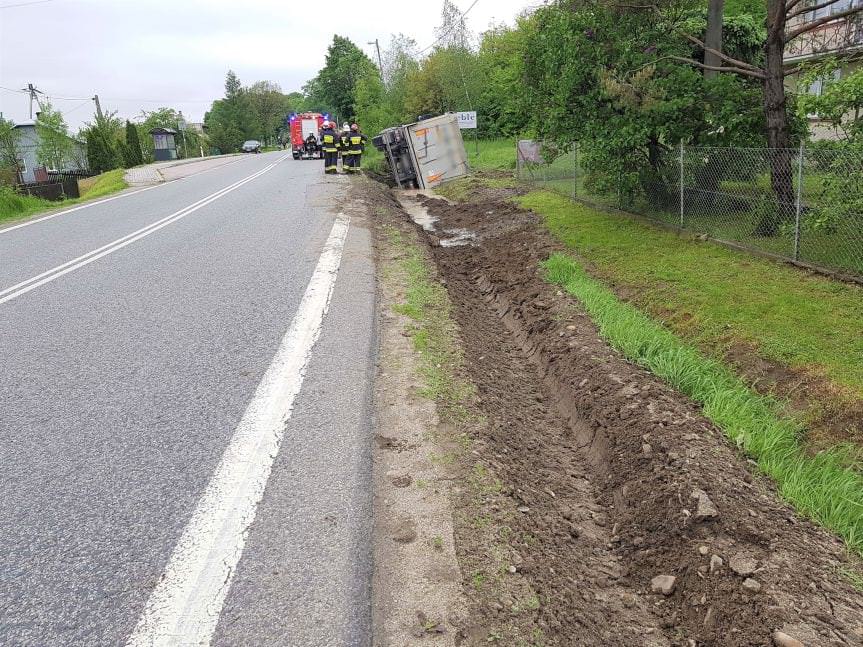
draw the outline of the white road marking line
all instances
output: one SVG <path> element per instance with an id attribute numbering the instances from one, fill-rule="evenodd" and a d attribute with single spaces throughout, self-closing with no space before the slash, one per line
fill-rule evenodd
<path id="1" fill-rule="evenodd" d="M 151 186 L 142 188 L 103 199 L 79 205 L 72 208 L 31 220 L 26 221 L 15 225 L 0 229 L 0 235 L 41 222 L 84 209 L 134 195 L 162 186 L 161 184 Z"/>
<path id="2" fill-rule="evenodd" d="M 253 522 L 298 393 L 301 387 L 312 350 L 319 336 L 335 284 L 350 220 L 349 216 L 340 213 L 333 226 L 295 316 L 245 412 L 235 432 L 179 540 L 164 571 L 127 643 L 127 647 L 155 647 L 209 645 L 216 628 L 235 570 L 243 551 L 247 532 Z"/>
<path id="3" fill-rule="evenodd" d="M 238 185 L 246 180 L 254 178 L 270 169 L 274 165 L 270 166 L 256 173 L 219 190 L 165 217 L 113 241 L 101 247 L 86 253 L 78 257 L 19 283 L 4 289 L 0 291 L 0 296 L 6 294 L 64 268 L 79 262 L 88 257 L 98 253 L 154 227 L 159 224 L 172 219 L 192 208 Z"/>
<path id="4" fill-rule="evenodd" d="M 95 201 L 82 204 L 62 211 L 37 218 L 4 228 L 0 228 L 0 235 L 28 226 L 87 208 L 103 204 L 115 200 L 131 196 L 139 193 L 170 184 L 170 180 L 161 183 Z M 237 159 L 197 173 L 180 178 L 180 180 L 186 180 L 210 171 L 225 167 L 236 162 L 247 158 L 243 156 Z"/>
<path id="5" fill-rule="evenodd" d="M 123 248 L 192 213 L 218 199 L 269 171 L 286 158 L 285 156 L 261 170 L 165 217 L 138 230 L 35 276 L 0 291 L 0 305 L 54 280 L 66 274 Z"/>

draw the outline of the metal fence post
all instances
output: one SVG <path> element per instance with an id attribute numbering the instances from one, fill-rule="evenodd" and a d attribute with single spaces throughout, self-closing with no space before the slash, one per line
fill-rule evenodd
<path id="1" fill-rule="evenodd" d="M 802 196 L 803 176 L 804 143 L 801 141 L 798 154 L 798 176 L 797 181 L 796 204 L 795 227 L 793 257 L 795 261 L 799 261 L 800 251 L 801 229 Z"/>
<path id="2" fill-rule="evenodd" d="M 680 227 L 684 229 L 684 153 L 683 142 L 681 138 L 679 145 L 679 188 L 680 192 L 679 203 L 679 209 Z"/>
<path id="3" fill-rule="evenodd" d="M 578 193 L 578 143 L 576 142 L 573 147 L 573 198 L 577 197 Z"/>

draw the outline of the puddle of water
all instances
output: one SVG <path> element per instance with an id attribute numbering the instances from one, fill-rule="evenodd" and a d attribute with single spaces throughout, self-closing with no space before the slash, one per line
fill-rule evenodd
<path id="1" fill-rule="evenodd" d="M 423 195 L 439 198 L 431 192 L 426 190 L 402 190 L 397 193 L 398 200 L 412 220 L 426 231 L 435 232 L 438 219 L 430 214 L 425 206 L 413 199 L 414 196 Z M 444 247 L 450 247 L 473 244 L 476 240 L 476 234 L 467 229 L 459 228 L 443 229 L 441 233 L 451 237 L 440 239 L 440 245 Z"/>
<path id="2" fill-rule="evenodd" d="M 443 247 L 452 247 L 466 245 L 473 245 L 476 241 L 476 233 L 466 229 L 459 228 L 455 229 L 445 229 L 444 232 L 452 237 L 448 238 L 440 238 L 440 244 Z"/>
<path id="3" fill-rule="evenodd" d="M 424 206 L 412 198 L 419 195 L 431 195 L 423 190 L 404 190 L 398 192 L 397 196 L 401 205 L 415 223 L 419 225 L 425 230 L 431 232 L 435 231 L 435 224 L 438 219 L 430 214 Z"/>

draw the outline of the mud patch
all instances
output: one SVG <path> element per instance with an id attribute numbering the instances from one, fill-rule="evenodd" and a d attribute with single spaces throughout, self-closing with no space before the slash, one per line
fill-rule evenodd
<path id="1" fill-rule="evenodd" d="M 808 645 L 854 645 L 863 642 L 863 597 L 837 573 L 851 566 L 839 540 L 794 514 L 779 498 L 771 483 L 757 476 L 695 405 L 606 346 L 579 304 L 543 281 L 537 265 L 560 247 L 538 224 L 536 216 L 500 200 L 483 199 L 460 205 L 420 198 L 437 222 L 435 231 L 427 233 L 441 277 L 447 287 L 464 345 L 467 371 L 477 388 L 480 408 L 488 423 L 475 431 L 474 451 L 486 482 L 497 483 L 477 502 L 486 513 L 457 522 L 458 555 L 465 573 L 488 561 L 477 557 L 484 517 L 509 531 L 496 535 L 501 573 L 483 573 L 480 584 L 466 587 L 475 609 L 475 631 L 466 633 L 465 644 L 519 644 L 494 634 L 522 626 L 511 620 L 529 614 L 541 645 L 768 645 L 775 630 L 781 630 Z M 455 227 L 475 233 L 476 247 L 436 245 Z M 524 597 L 500 596 L 493 583 L 518 579 Z"/>

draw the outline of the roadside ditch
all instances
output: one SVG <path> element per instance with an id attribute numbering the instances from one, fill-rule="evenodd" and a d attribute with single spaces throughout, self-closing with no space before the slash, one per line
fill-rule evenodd
<path id="1" fill-rule="evenodd" d="M 445 314 L 453 320 L 457 349 L 437 368 L 472 385 L 455 408 L 465 414 L 444 416 L 440 441 L 448 444 L 446 496 L 466 609 L 437 627 L 456 644 L 471 645 L 863 645 L 863 594 L 848 581 L 855 567 L 837 538 L 797 515 L 779 499 L 773 484 L 759 475 L 694 404 L 647 371 L 627 361 L 605 343 L 579 302 L 545 281 L 539 264 L 561 249 L 532 214 L 507 201 L 511 190 L 489 191 L 457 205 L 425 196 L 402 196 L 398 205 L 387 188 L 363 179 L 363 190 L 377 209 L 378 245 L 395 231 L 414 251 L 428 276 L 446 289 Z M 415 318 L 405 331 L 421 359 L 424 321 Z M 427 214 L 423 227 L 414 223 L 403 208 Z M 438 412 L 454 410 L 438 396 Z M 429 579 L 413 586 L 434 587 Z"/>

